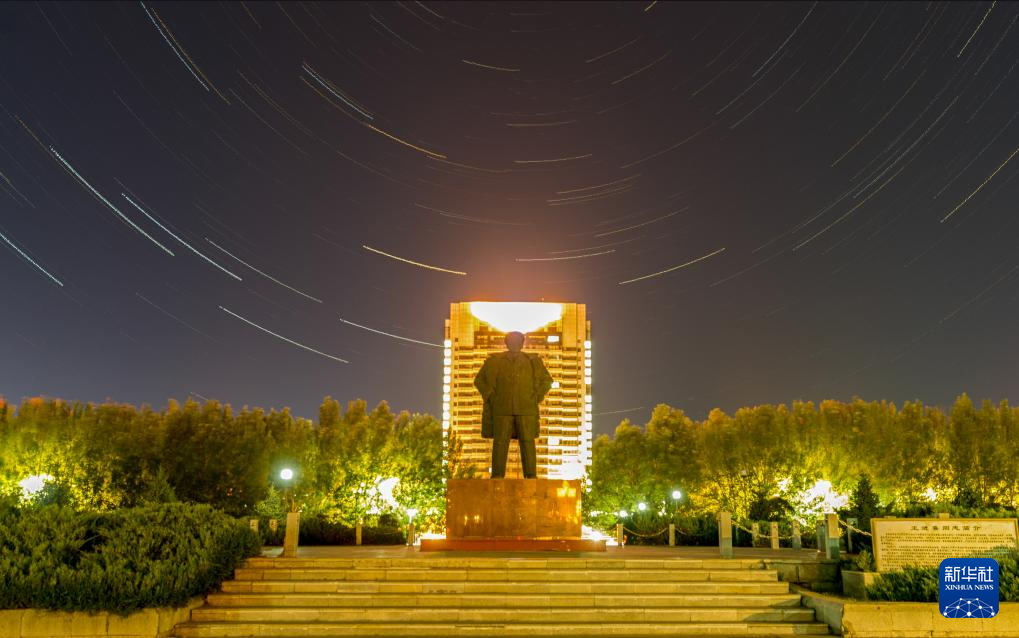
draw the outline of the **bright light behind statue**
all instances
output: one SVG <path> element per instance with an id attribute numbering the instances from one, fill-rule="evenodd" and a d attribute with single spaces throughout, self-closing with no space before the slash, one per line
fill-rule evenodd
<path id="1" fill-rule="evenodd" d="M 287 481 L 291 480 L 294 476 L 294 472 L 289 468 L 283 468 L 280 473 L 280 478 Z"/>
<path id="2" fill-rule="evenodd" d="M 561 318 L 563 310 L 562 304 L 538 302 L 470 302 L 471 314 L 478 319 L 487 323 L 502 332 L 518 331 L 526 334 Z"/>

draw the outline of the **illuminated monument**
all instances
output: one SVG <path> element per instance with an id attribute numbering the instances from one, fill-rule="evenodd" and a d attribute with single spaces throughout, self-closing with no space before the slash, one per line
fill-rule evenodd
<path id="1" fill-rule="evenodd" d="M 443 377 L 443 432 L 449 432 L 463 444 L 457 463 L 474 465 L 479 476 L 488 476 L 492 442 L 481 437 L 482 399 L 472 382 L 489 354 L 505 351 L 505 334 L 515 330 L 526 334 L 524 351 L 539 353 L 555 382 L 540 407 L 540 435 L 537 442 L 537 478 L 560 479 L 579 479 L 585 477 L 591 462 L 592 420 L 590 323 L 586 318 L 586 305 L 574 303 L 516 302 L 453 302 L 450 307 L 450 317 L 445 322 Z M 518 447 L 514 444 L 510 448 L 506 478 L 522 478 Z"/>

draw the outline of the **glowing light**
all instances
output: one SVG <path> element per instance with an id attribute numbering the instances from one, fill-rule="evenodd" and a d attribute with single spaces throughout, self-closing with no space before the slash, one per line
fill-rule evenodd
<path id="1" fill-rule="evenodd" d="M 280 478 L 288 481 L 292 479 L 295 473 L 289 468 L 283 468 L 280 473 Z"/>
<path id="2" fill-rule="evenodd" d="M 380 500 L 386 507 L 396 509 L 398 506 L 393 494 L 395 488 L 399 482 L 399 478 L 387 478 L 385 479 L 379 479 L 372 487 L 369 491 L 371 497 L 371 501 L 378 503 Z M 371 508 L 369 514 L 377 514 L 381 511 L 377 505 Z"/>
<path id="3" fill-rule="evenodd" d="M 409 520 L 413 520 L 414 516 L 418 513 L 418 509 L 414 508 L 408 508 L 406 511 Z"/>
<path id="4" fill-rule="evenodd" d="M 791 480 L 783 479 L 778 482 L 779 495 L 789 500 L 793 505 L 797 517 L 801 523 L 825 513 L 844 509 L 848 504 L 849 499 L 847 494 L 843 494 L 834 490 L 830 481 L 823 479 L 819 479 L 810 487 L 804 490 L 796 491 L 787 491 L 791 486 Z"/>
<path id="5" fill-rule="evenodd" d="M 560 384 L 559 381 L 553 381 L 551 385 L 552 390 L 553 389 L 557 389 L 560 388 Z"/>
<path id="6" fill-rule="evenodd" d="M 498 330 L 504 332 L 518 331 L 524 333 L 533 331 L 561 318 L 563 309 L 562 305 L 557 303 L 531 302 L 470 302 L 471 314 L 478 319 L 489 324 Z"/>
<path id="7" fill-rule="evenodd" d="M 648 508 L 647 507 L 646 503 L 640 502 L 642 503 L 638 503 L 638 510 L 643 511 L 644 511 Z"/>
<path id="8" fill-rule="evenodd" d="M 625 510 L 621 510 L 618 512 L 618 516 L 624 518 L 627 516 L 628 516 L 628 514 Z"/>
<path id="9" fill-rule="evenodd" d="M 29 499 L 43 490 L 47 482 L 53 480 L 53 476 L 48 474 L 30 475 L 18 483 L 22 490 L 22 497 L 24 501 Z"/>
<path id="10" fill-rule="evenodd" d="M 452 342 L 450 339 L 445 339 L 443 343 L 444 347 L 449 348 L 451 348 Z"/>
<path id="11" fill-rule="evenodd" d="M 925 499 L 931 502 L 937 502 L 937 494 L 933 488 L 928 487 L 922 495 Z"/>
<path id="12" fill-rule="evenodd" d="M 585 349 L 591 349 L 591 341 L 589 340 L 585 340 L 583 345 Z"/>
<path id="13" fill-rule="evenodd" d="M 682 492 L 679 490 L 674 490 L 672 493 L 672 498 L 675 500 L 679 500 L 682 496 Z"/>
<path id="14" fill-rule="evenodd" d="M 547 339 L 548 344 L 549 343 L 557 343 L 560 341 L 560 337 L 557 335 L 549 335 Z"/>

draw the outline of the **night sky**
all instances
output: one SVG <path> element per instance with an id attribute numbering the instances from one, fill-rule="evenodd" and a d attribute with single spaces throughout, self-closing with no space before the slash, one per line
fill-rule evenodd
<path id="1" fill-rule="evenodd" d="M 443 323 L 453 300 L 586 302 L 592 329 L 595 432 L 610 432 L 623 416 L 643 424 L 655 403 L 666 402 L 702 419 L 710 409 L 801 400 L 917 400 L 946 407 L 962 391 L 977 399 L 1019 399 L 1019 122 L 1019 3 L 355 3 L 145 3 L 1 3 L 0 8 L 0 391 L 9 401 L 35 395 L 165 406 L 168 398 L 211 398 L 232 404 L 281 408 L 312 418 L 322 398 L 388 400 L 392 408 L 440 414 Z"/>

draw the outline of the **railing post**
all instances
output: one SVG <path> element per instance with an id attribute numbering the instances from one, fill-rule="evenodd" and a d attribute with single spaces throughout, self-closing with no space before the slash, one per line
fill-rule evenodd
<path id="1" fill-rule="evenodd" d="M 846 533 L 846 541 L 847 553 L 853 553 L 852 536 L 852 529 L 847 526 Z M 854 527 L 858 525 L 858 518 L 847 518 L 847 522 Z"/>
<path id="2" fill-rule="evenodd" d="M 760 535 L 760 528 L 759 523 L 751 523 L 751 529 L 752 537 L 751 546 L 756 547 L 757 540 Z"/>
<path id="3" fill-rule="evenodd" d="M 731 513 L 723 511 L 719 515 L 719 539 L 720 555 L 724 558 L 733 558 L 732 533 L 732 528 Z"/>
<path id="4" fill-rule="evenodd" d="M 778 527 L 778 523 L 774 521 L 770 523 L 770 533 L 771 549 L 776 550 L 780 548 Z"/>
<path id="5" fill-rule="evenodd" d="M 616 541 L 619 546 L 624 546 L 623 531 L 623 523 L 617 523 L 616 528 Z"/>
<path id="6" fill-rule="evenodd" d="M 817 552 L 824 555 L 826 551 L 826 539 L 824 521 L 821 520 L 816 523 L 816 530 Z"/>
<path id="7" fill-rule="evenodd" d="M 839 540 L 840 534 L 839 524 L 837 514 L 831 513 L 825 515 L 826 554 L 826 559 L 838 559 L 840 556 Z"/>
<path id="8" fill-rule="evenodd" d="M 675 523 L 669 523 L 669 546 L 674 547 L 676 543 L 675 536 L 676 528 Z"/>
<path id="9" fill-rule="evenodd" d="M 362 545 L 362 533 L 363 527 L 361 521 L 356 522 L 355 535 L 355 544 L 358 546 Z"/>
<path id="10" fill-rule="evenodd" d="M 800 525 L 798 520 L 792 520 L 792 548 L 796 550 L 801 550 L 802 548 Z"/>

